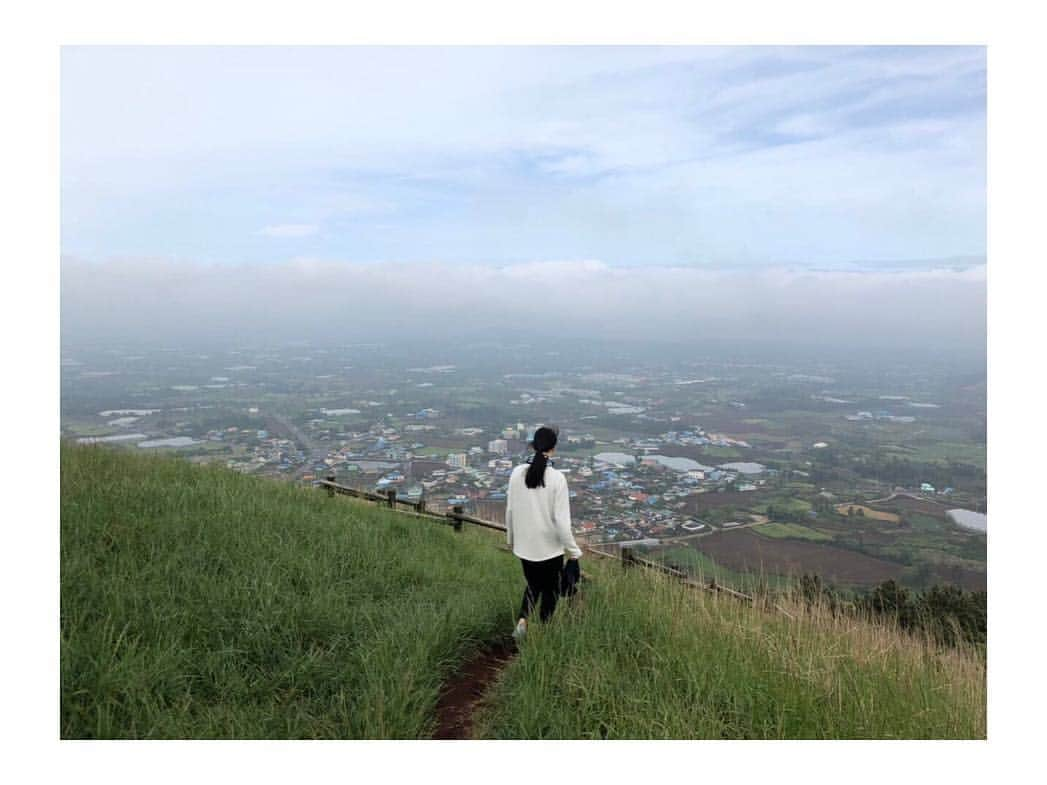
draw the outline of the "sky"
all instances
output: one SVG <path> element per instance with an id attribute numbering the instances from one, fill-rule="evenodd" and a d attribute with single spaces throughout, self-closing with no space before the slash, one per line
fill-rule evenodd
<path id="1" fill-rule="evenodd" d="M 756 311 L 786 330 L 807 329 L 810 313 L 846 311 L 838 296 L 886 298 L 875 306 L 932 339 L 983 334 L 986 242 L 986 62 L 982 47 L 65 47 L 61 59 L 63 317 L 84 329 L 137 315 L 139 328 L 194 311 L 205 321 L 250 320 L 213 298 L 215 287 L 241 287 L 298 326 L 309 303 L 358 299 L 361 291 L 392 287 L 422 305 L 437 297 L 475 301 L 498 320 L 558 307 L 566 323 L 587 325 L 606 316 L 608 304 L 647 313 L 656 330 L 742 329 Z M 895 335 L 898 325 L 840 313 L 841 329 Z M 911 292 L 929 293 L 940 313 L 917 307 Z M 288 285 L 304 300 L 287 303 Z M 138 306 L 158 294 L 149 314 Z"/>

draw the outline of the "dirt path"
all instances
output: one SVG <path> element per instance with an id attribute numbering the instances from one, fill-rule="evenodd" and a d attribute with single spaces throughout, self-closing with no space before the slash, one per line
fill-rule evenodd
<path id="1" fill-rule="evenodd" d="M 517 652 L 513 641 L 500 641 L 488 645 L 473 656 L 445 684 L 437 704 L 436 713 L 438 726 L 433 739 L 471 739 L 473 713 L 488 687 Z"/>

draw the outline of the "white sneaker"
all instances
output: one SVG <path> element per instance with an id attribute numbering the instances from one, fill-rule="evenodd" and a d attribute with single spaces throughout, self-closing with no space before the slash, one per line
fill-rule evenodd
<path id="1" fill-rule="evenodd" d="M 519 641 L 523 639 L 526 635 L 527 628 L 526 626 L 526 622 L 522 620 L 519 620 L 513 632 L 513 636 L 514 640 Z"/>

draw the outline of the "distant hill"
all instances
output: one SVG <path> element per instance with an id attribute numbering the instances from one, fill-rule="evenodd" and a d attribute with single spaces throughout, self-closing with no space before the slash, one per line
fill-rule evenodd
<path id="1" fill-rule="evenodd" d="M 61 731 L 63 738 L 427 738 L 433 734 L 440 685 L 485 642 L 502 637 L 511 629 L 523 581 L 520 569 L 497 533 L 466 527 L 464 532 L 355 500 L 168 458 L 65 444 L 61 447 Z M 583 589 L 545 628 L 535 623 L 518 656 L 507 665 L 474 720 L 476 736 L 500 738 L 985 738 L 985 656 L 965 649 L 938 652 L 919 639 L 887 627 L 816 613 L 784 616 L 682 586 L 665 577 L 588 558 Z"/>

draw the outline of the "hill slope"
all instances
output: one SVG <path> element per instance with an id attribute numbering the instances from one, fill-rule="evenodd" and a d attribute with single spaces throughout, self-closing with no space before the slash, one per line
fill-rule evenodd
<path id="1" fill-rule="evenodd" d="M 594 575 L 582 594 L 568 602 L 556 624 L 533 628 L 520 653 L 488 696 L 487 707 L 474 722 L 478 735 L 498 738 L 653 739 L 705 738 L 780 739 L 985 738 L 985 659 L 976 651 L 939 650 L 899 630 L 815 609 L 787 606 L 790 616 L 684 586 L 668 576 L 591 560 L 586 569 Z"/>
<path id="2" fill-rule="evenodd" d="M 480 532 L 432 524 L 363 503 L 215 468 L 102 448 L 61 447 L 61 730 L 63 738 L 419 738 L 432 734 L 433 712 L 443 678 L 480 643 L 509 628 L 518 601 L 519 565 Z"/>
<path id="3" fill-rule="evenodd" d="M 215 738 L 278 737 L 414 738 L 431 736 L 440 683 L 482 643 L 510 629 L 521 589 L 520 565 L 497 546 L 500 534 L 468 528 L 463 532 L 348 499 L 173 460 L 62 445 L 62 737 Z M 935 652 L 916 639 L 880 626 L 802 613 L 793 620 L 680 586 L 661 576 L 587 559 L 585 589 L 545 627 L 537 624 L 490 694 L 474 725 L 478 735 L 496 738 L 983 738 L 985 734 L 984 657 L 972 652 Z"/>

